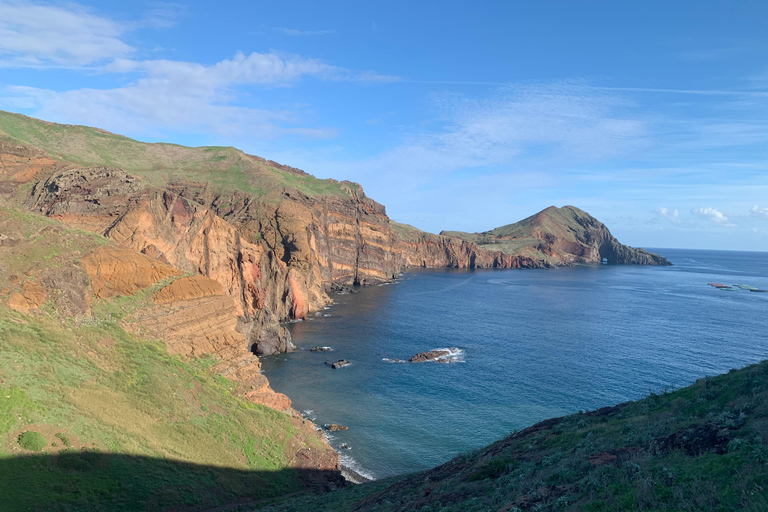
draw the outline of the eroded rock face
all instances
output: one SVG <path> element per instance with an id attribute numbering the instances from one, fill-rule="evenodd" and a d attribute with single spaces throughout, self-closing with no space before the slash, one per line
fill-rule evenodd
<path id="1" fill-rule="evenodd" d="M 431 268 L 449 267 L 454 268 L 546 268 L 551 266 L 546 261 L 538 260 L 526 256 L 509 254 L 499 251 L 480 248 L 477 244 L 457 238 L 418 231 L 403 237 L 399 244 L 400 253 L 404 266 Z"/>
<path id="2" fill-rule="evenodd" d="M 118 295 L 131 295 L 166 278 L 179 275 L 179 271 L 168 265 L 159 261 L 154 261 L 127 248 L 104 247 L 82 258 L 81 265 L 90 278 L 95 298 L 106 298 Z"/>
<path id="3" fill-rule="evenodd" d="M 236 193 L 226 196 L 210 194 L 205 185 L 180 185 L 164 190 L 145 188 L 139 180 L 116 168 L 72 168 L 56 173 L 36 186 L 28 203 L 32 208 L 81 228 L 100 232 L 123 245 L 182 271 L 200 274 L 219 282 L 226 293 L 234 299 L 242 330 L 256 353 L 263 355 L 293 350 L 289 334 L 278 322 L 302 318 L 330 303 L 328 292 L 334 287 L 356 284 L 372 284 L 393 279 L 400 271 L 403 261 L 383 207 L 365 196 L 357 185 L 344 184 L 347 195 L 312 198 L 295 191 L 282 193 L 258 203 L 243 194 Z"/>

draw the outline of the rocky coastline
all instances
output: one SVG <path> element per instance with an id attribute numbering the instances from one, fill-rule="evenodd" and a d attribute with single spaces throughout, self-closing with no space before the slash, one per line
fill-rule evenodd
<path id="1" fill-rule="evenodd" d="M 384 206 L 367 197 L 360 185 L 345 181 L 319 180 L 306 173 L 229 148 L 198 148 L 144 143 L 83 127 L 54 124 L 0 111 L 0 205 L 34 213 L 102 238 L 106 246 L 86 253 L 74 264 L 69 283 L 63 274 L 51 279 L 33 277 L 9 292 L 8 306 L 27 313 L 39 310 L 44 297 L 53 297 L 69 289 L 80 298 L 76 315 L 88 315 L 91 299 L 130 295 L 153 286 L 159 289 L 125 326 L 148 333 L 166 342 L 168 353 L 192 357 L 213 356 L 219 362 L 212 370 L 237 384 L 237 393 L 249 401 L 297 416 L 288 397 L 271 389 L 258 357 L 296 350 L 284 322 L 305 320 L 331 303 L 329 292 L 352 293 L 355 287 L 393 282 L 405 268 L 548 268 L 579 263 L 668 264 L 662 257 L 620 244 L 600 221 L 573 207 L 549 208 L 518 224 L 479 234 L 451 232 L 435 235 L 390 220 Z M 317 462 L 327 468 L 339 467 L 338 459 Z M 533 245 L 520 246 L 520 240 L 533 240 Z"/>

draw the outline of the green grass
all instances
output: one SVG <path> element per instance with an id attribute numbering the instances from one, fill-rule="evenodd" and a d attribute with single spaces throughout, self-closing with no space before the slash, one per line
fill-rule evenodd
<path id="1" fill-rule="evenodd" d="M 28 424 L 55 431 L 58 439 L 78 452 L 82 450 L 188 463 L 214 468 L 239 470 L 242 492 L 221 490 L 220 496 L 206 497 L 214 503 L 224 503 L 246 495 L 250 497 L 272 496 L 299 490 L 297 475 L 290 470 L 286 452 L 287 444 L 295 431 L 289 416 L 236 398 L 233 394 L 233 384 L 210 373 L 213 359 L 187 360 L 169 355 L 161 342 L 134 337 L 114 322 L 94 321 L 90 325 L 62 324 L 56 319 L 26 317 L 0 305 L 0 375 L 4 376 L 5 386 L 0 397 L 0 427 L 4 441 L 0 460 L 22 454 L 14 445 L 15 439 L 26 449 L 42 449 L 48 444 L 36 445 L 26 443 L 34 433 L 26 432 Z M 33 481 L 35 509 L 77 504 L 81 498 L 80 486 L 89 487 L 86 477 L 69 475 L 68 468 L 51 470 L 59 479 L 78 488 L 74 501 L 57 486 L 45 488 L 45 481 Z M 152 488 L 147 500 L 174 482 L 145 483 L 143 475 L 123 475 L 117 467 L 114 473 L 94 475 L 104 484 L 118 488 L 127 484 Z M 32 503 L 32 497 L 0 479 L 0 494 L 20 506 Z M 179 479 L 194 481 L 194 474 L 180 474 Z M 135 510 L 144 509 L 140 497 L 136 495 Z M 246 483 L 256 481 L 260 486 L 248 490 Z M 265 482 L 265 471 L 275 476 Z"/>

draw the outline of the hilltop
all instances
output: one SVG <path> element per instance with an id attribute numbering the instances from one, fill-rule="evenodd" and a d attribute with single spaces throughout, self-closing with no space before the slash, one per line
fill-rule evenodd
<path id="1" fill-rule="evenodd" d="M 506 254 L 526 256 L 558 266 L 579 263 L 599 263 L 604 260 L 610 264 L 667 265 L 671 264 L 664 258 L 641 249 L 636 249 L 619 243 L 605 225 L 587 213 L 573 206 L 566 206 L 559 208 L 552 206 L 518 222 L 480 233 L 469 233 L 454 231 L 442 231 L 441 235 L 458 238 L 476 244 L 483 249 L 500 251 Z"/>

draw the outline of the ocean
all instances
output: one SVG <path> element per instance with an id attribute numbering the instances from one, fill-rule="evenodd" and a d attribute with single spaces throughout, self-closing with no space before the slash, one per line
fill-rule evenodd
<path id="1" fill-rule="evenodd" d="M 289 325 L 298 352 L 262 358 L 264 371 L 274 389 L 288 395 L 296 408 L 318 424 L 339 423 L 350 429 L 328 434 L 345 465 L 366 476 L 377 479 L 431 468 L 544 419 L 598 408 L 686 386 L 698 379 L 755 363 L 768 357 L 768 293 L 717 290 L 706 283 L 749 284 L 768 290 L 768 253 L 666 249 L 652 249 L 675 263 L 671 268 L 603 265 L 543 270 L 505 270 L 409 269 L 395 284 L 358 288 L 357 293 L 333 295 L 334 304 L 311 319 Z M 459 361 L 451 364 L 390 362 L 443 346 L 461 349 Z M 324 361 L 351 360 L 351 366 L 333 370 Z M 310 352 L 312 346 L 331 346 L 333 352 Z"/>

